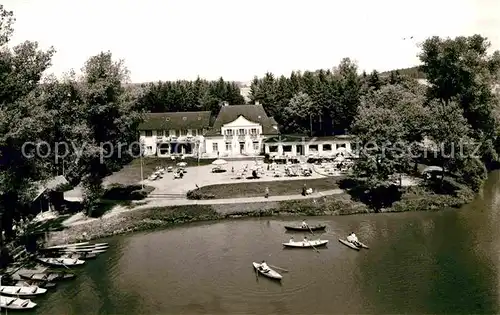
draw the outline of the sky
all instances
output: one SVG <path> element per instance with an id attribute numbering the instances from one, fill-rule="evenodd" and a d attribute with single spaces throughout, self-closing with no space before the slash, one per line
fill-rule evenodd
<path id="1" fill-rule="evenodd" d="M 418 65 L 418 43 L 431 36 L 453 37 L 478 33 L 489 38 L 494 49 L 500 49 L 500 13 L 500 0 L 422 0 L 416 1 L 394 0 L 265 0 L 139 0 L 3 0 L 2 4 L 16 15 L 15 33 L 11 43 L 16 44 L 26 40 L 38 41 L 43 48 L 54 46 L 57 51 L 50 72 L 59 75 L 72 69 L 78 71 L 89 57 L 110 49 L 116 59 L 124 59 L 132 82 L 146 82 L 162 80 L 194 79 L 198 76 L 212 80 L 222 76 L 227 80 L 248 81 L 269 71 L 277 75 L 287 75 L 294 70 L 310 70 L 333 68 L 344 57 L 349 57 L 357 62 L 361 70 L 371 71 L 375 69 L 381 71 Z"/>

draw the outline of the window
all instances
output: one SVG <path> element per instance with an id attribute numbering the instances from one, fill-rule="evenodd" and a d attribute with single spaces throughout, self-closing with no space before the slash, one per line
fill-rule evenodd
<path id="1" fill-rule="evenodd" d="M 257 128 L 252 128 L 251 131 L 251 135 L 257 135 Z"/>
<path id="2" fill-rule="evenodd" d="M 162 130 L 158 130 L 156 131 L 157 135 L 157 136 L 162 137 L 164 136 L 164 131 Z"/>
<path id="3" fill-rule="evenodd" d="M 214 143 L 212 144 L 213 146 L 213 152 L 218 152 L 218 143 Z"/>
<path id="4" fill-rule="evenodd" d="M 278 152 L 278 146 L 274 145 L 270 146 L 269 147 L 269 152 L 273 153 Z"/>
<path id="5" fill-rule="evenodd" d="M 254 151 L 259 151 L 259 143 L 257 142 L 253 142 L 253 147 Z"/>
<path id="6" fill-rule="evenodd" d="M 152 130 L 146 130 L 145 132 L 145 136 L 148 137 L 152 137 Z"/>
<path id="7" fill-rule="evenodd" d="M 318 145 L 309 145 L 309 150 L 312 151 L 318 151 Z"/>
<path id="8" fill-rule="evenodd" d="M 177 138 L 178 137 L 180 133 L 179 134 L 179 130 L 174 130 L 174 134 Z"/>
<path id="9" fill-rule="evenodd" d="M 332 145 L 330 144 L 323 144 L 323 151 L 331 151 L 332 149 Z"/>
<path id="10" fill-rule="evenodd" d="M 153 152 L 152 146 L 147 146 L 146 149 L 147 153 L 149 154 L 153 153 L 152 150 Z"/>
<path id="11" fill-rule="evenodd" d="M 238 129 L 238 135 L 245 135 L 245 129 Z"/>
<path id="12" fill-rule="evenodd" d="M 180 136 L 187 136 L 188 132 L 188 130 L 182 129 L 184 130 L 180 130 Z"/>
<path id="13" fill-rule="evenodd" d="M 345 148 L 346 148 L 346 144 L 344 143 L 340 144 L 336 144 L 336 149 Z"/>
<path id="14" fill-rule="evenodd" d="M 232 136 L 234 134 L 232 129 L 226 129 L 225 131 L 225 135 L 228 136 Z"/>
<path id="15" fill-rule="evenodd" d="M 232 146 L 231 142 L 226 142 L 226 151 L 232 151 Z"/>

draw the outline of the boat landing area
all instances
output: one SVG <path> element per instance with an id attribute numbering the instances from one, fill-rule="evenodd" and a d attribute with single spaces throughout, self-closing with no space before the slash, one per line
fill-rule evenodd
<path id="1" fill-rule="evenodd" d="M 38 265 L 31 267 L 30 267 L 23 265 L 13 266 L 6 269 L 6 274 L 7 274 L 11 275 L 12 279 L 17 280 L 22 280 L 22 279 L 19 274 L 22 273 L 41 273 L 45 272 L 49 269 L 48 268 L 43 266 Z"/>

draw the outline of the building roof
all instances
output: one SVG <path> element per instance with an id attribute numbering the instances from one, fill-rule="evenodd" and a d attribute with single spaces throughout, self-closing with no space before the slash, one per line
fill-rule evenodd
<path id="1" fill-rule="evenodd" d="M 210 125 L 210 111 L 199 111 L 197 112 L 176 112 L 154 113 L 146 113 L 144 120 L 138 127 L 139 130 L 169 130 L 173 129 L 177 130 L 184 129 L 199 129 L 208 128 Z"/>
<path id="2" fill-rule="evenodd" d="M 221 135 L 221 127 L 235 120 L 240 116 L 242 116 L 246 119 L 252 122 L 261 124 L 263 130 L 263 134 L 268 135 L 276 135 L 280 133 L 277 129 L 277 124 L 274 118 L 268 117 L 262 105 L 229 105 L 227 106 L 222 106 L 220 111 L 214 123 L 213 127 L 207 135 Z"/>
<path id="3" fill-rule="evenodd" d="M 65 177 L 61 175 L 55 177 L 47 180 L 36 182 L 34 183 L 36 187 L 36 193 L 34 200 L 38 199 L 45 191 L 54 189 L 61 185 L 65 185 L 69 184 L 69 183 Z"/>

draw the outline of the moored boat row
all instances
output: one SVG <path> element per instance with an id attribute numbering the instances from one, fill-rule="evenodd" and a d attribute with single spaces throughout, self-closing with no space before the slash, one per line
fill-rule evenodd
<path id="1" fill-rule="evenodd" d="M 33 308 L 38 305 L 29 299 L 23 299 L 26 297 L 33 297 L 45 294 L 49 288 L 53 288 L 56 286 L 55 282 L 75 278 L 75 274 L 64 271 L 29 271 L 26 270 L 22 271 L 17 271 L 13 276 L 9 275 L 0 276 L 0 309 L 20 310 Z M 56 268 L 67 268 L 81 266 L 85 264 L 86 260 L 95 258 L 100 254 L 105 253 L 109 246 L 107 243 L 102 243 L 92 244 L 88 242 L 53 246 L 40 250 L 41 255 L 35 258 L 37 262 Z"/>

